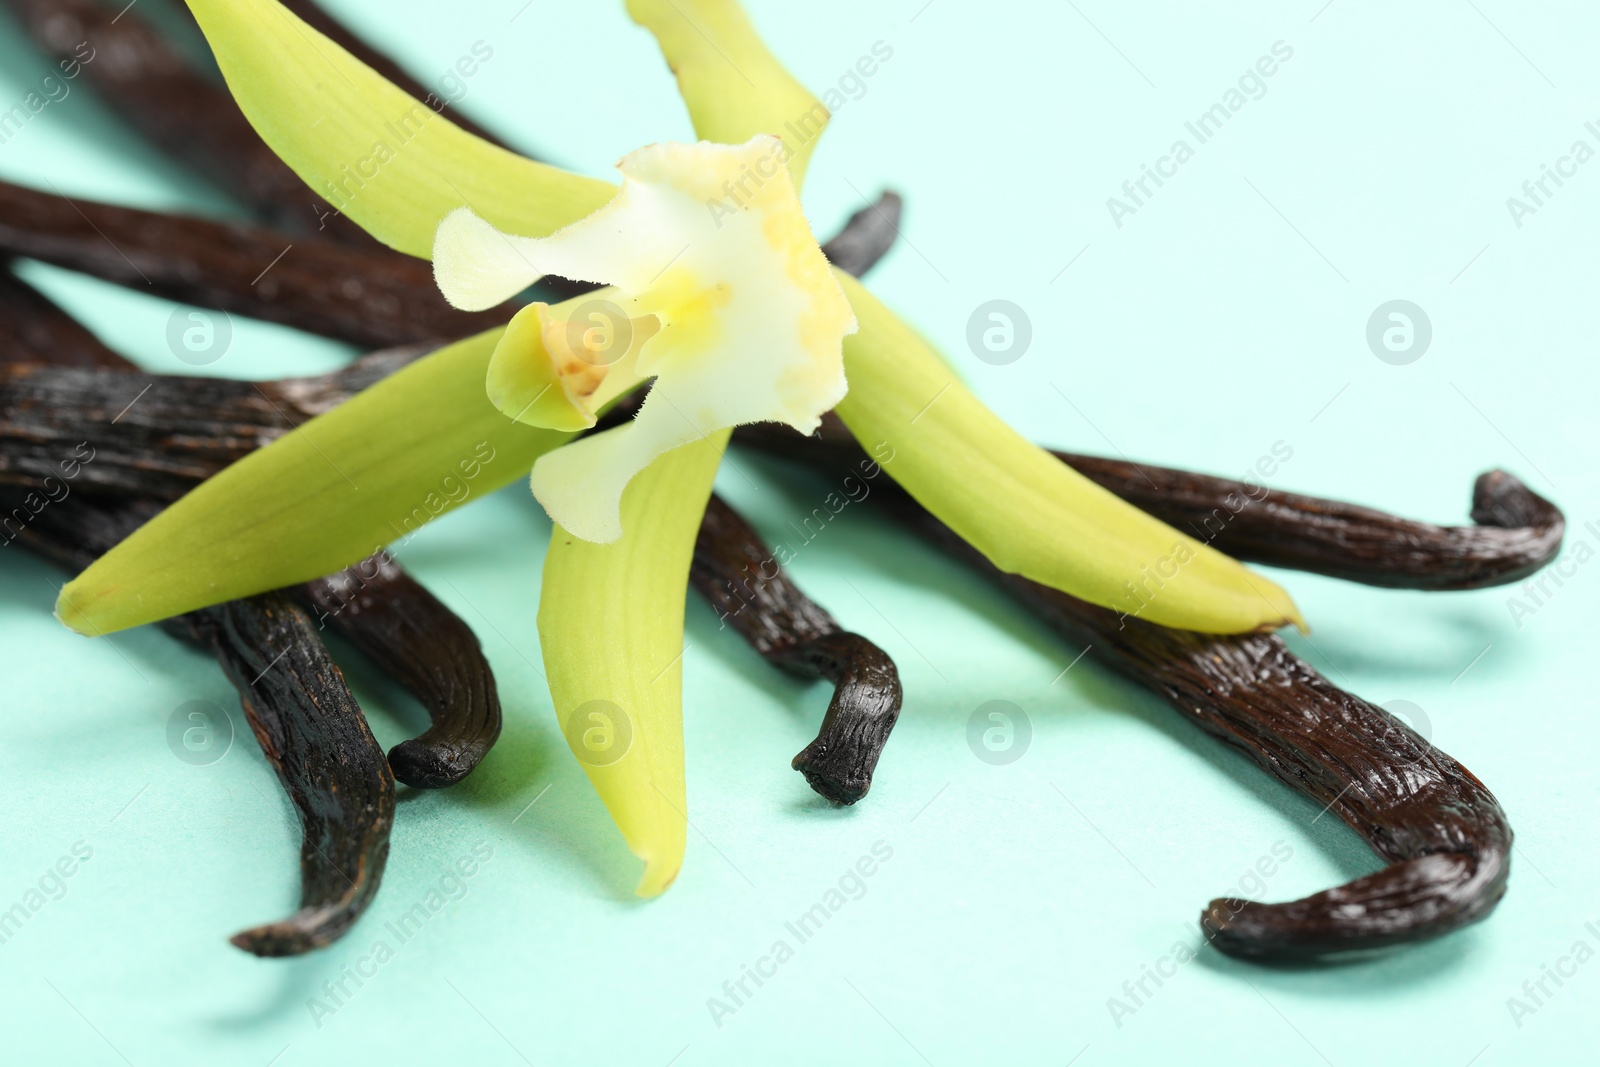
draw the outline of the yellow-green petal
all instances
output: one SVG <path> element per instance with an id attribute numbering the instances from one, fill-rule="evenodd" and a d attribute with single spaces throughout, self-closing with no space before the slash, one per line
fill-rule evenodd
<path id="1" fill-rule="evenodd" d="M 628 0 L 628 13 L 655 36 L 668 63 L 675 74 L 698 137 L 725 144 L 742 144 L 757 134 L 769 134 L 782 140 L 790 172 L 798 188 L 812 151 L 830 115 L 826 107 L 790 75 L 766 47 L 736 0 Z"/>
<path id="2" fill-rule="evenodd" d="M 681 867 L 686 831 L 681 700 L 682 626 L 686 584 L 695 539 L 728 432 L 721 430 L 661 455 L 630 481 L 622 494 L 621 523 L 627 534 L 611 544 L 588 543 L 557 528 L 545 566 L 539 619 L 541 639 L 553 698 L 563 729 L 632 851 L 647 864 L 637 893 L 653 897 L 668 888 Z M 773 59 L 736 3 L 724 0 L 629 0 L 629 14 L 655 34 L 677 79 L 700 138 L 739 145 L 764 132 L 784 140 L 783 154 L 796 189 L 828 112 Z M 617 710 L 626 716 L 635 748 L 611 764 L 597 756 L 584 737 L 615 742 Z"/>
<path id="3" fill-rule="evenodd" d="M 850 277 L 839 274 L 860 324 L 859 333 L 844 340 L 849 394 L 836 410 L 857 438 L 915 498 L 1004 571 L 1019 574 L 1091 602 L 1162 625 L 1205 632 L 1234 633 L 1267 629 L 1302 620 L 1290 596 L 1274 583 L 1115 497 L 1018 435 L 968 391 L 926 342 Z"/>
<path id="4" fill-rule="evenodd" d="M 623 495 L 622 510 L 628 534 L 618 542 L 603 545 L 585 541 L 556 526 L 545 562 L 538 620 L 541 646 L 554 705 L 563 732 L 630 848 L 646 865 L 636 892 L 645 897 L 659 895 L 675 880 L 683 860 L 687 825 L 682 718 L 682 672 L 685 596 L 693 547 L 728 433 L 724 431 L 662 455 L 630 482 Z"/>
<path id="5" fill-rule="evenodd" d="M 538 456 L 570 439 L 572 435 L 515 424 L 492 406 L 483 388 L 489 360 L 503 329 L 497 328 L 447 347 L 412 364 L 217 474 L 155 517 L 63 588 L 55 611 L 64 623 L 83 634 L 104 634 L 318 577 L 351 564 L 385 545 L 407 539 L 431 519 L 526 475 Z"/>
<path id="6" fill-rule="evenodd" d="M 187 0 L 238 104 L 262 138 L 313 190 L 379 240 L 405 253 L 428 259 L 439 222 L 452 211 L 466 205 L 504 231 L 540 237 L 593 212 L 616 193 L 613 185 L 532 161 L 464 131 L 425 104 L 415 100 L 273 0 Z"/>

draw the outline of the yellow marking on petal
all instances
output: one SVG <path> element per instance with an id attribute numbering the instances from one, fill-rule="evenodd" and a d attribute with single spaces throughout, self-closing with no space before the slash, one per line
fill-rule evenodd
<path id="1" fill-rule="evenodd" d="M 563 363 L 550 350 L 549 305 L 536 303 L 523 308 L 509 323 L 491 358 L 487 379 L 487 391 L 490 400 L 500 411 L 519 422 L 572 432 L 588 429 L 595 424 L 595 416 L 568 383 Z"/>
<path id="2" fill-rule="evenodd" d="M 639 306 L 650 308 L 661 323 L 662 342 L 648 347 L 640 369 L 649 374 L 659 373 L 663 361 L 674 355 L 707 350 L 718 338 L 722 327 L 716 315 L 730 304 L 734 297 L 734 287 L 726 281 L 709 282 L 687 268 L 676 267 L 669 269 L 655 285 L 636 299 Z"/>

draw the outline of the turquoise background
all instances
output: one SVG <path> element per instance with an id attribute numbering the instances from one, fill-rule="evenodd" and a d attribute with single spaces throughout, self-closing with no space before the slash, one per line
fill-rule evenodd
<path id="1" fill-rule="evenodd" d="M 214 663 L 150 628 L 89 643 L 49 619 L 59 572 L 15 549 L 0 552 L 2 910 L 80 840 L 93 856 L 0 952 L 5 1057 L 12 1062 L 293 1065 L 404 1057 L 410 1062 L 688 1064 L 1523 1063 L 1590 1060 L 1600 964 L 1587 963 L 1519 1026 L 1506 1004 L 1598 921 L 1592 606 L 1600 565 L 1583 563 L 1519 626 L 1506 589 L 1424 596 L 1282 574 L 1316 629 L 1289 642 L 1338 683 L 1376 701 L 1409 700 L 1426 711 L 1426 731 L 1497 792 L 1519 836 L 1509 895 L 1486 924 L 1377 960 L 1310 972 L 1246 966 L 1207 950 L 1120 1021 L 1107 1000 L 1196 931 L 1197 911 L 1277 847 L 1291 851 L 1263 895 L 1290 900 L 1376 868 L 1354 834 L 1118 679 L 1046 634 L 991 586 L 903 535 L 867 506 L 849 508 L 792 563 L 805 589 L 897 657 L 908 699 L 870 796 L 851 810 L 830 809 L 786 764 L 815 732 L 828 691 L 774 674 L 691 597 L 684 674 L 691 833 L 683 876 L 660 901 L 631 899 L 637 868 L 554 725 L 536 648 L 535 613 L 547 521 L 516 486 L 436 523 L 404 547 L 404 562 L 477 629 L 499 678 L 508 722 L 498 749 L 461 788 L 403 795 L 384 889 L 367 919 L 331 950 L 289 963 L 250 959 L 225 943 L 234 931 L 293 910 L 298 827 Z M 1519 228 L 1505 203 L 1600 118 L 1594 7 L 1570 3 L 1170 3 L 761 2 L 752 15 L 784 60 L 815 90 L 833 85 L 881 40 L 894 54 L 839 111 L 815 157 L 805 200 L 820 234 L 885 185 L 907 194 L 906 238 L 872 278 L 873 288 L 956 359 L 979 392 L 1026 434 L 1056 445 L 1240 475 L 1280 441 L 1294 450 L 1272 483 L 1444 522 L 1464 522 L 1473 476 L 1504 465 L 1567 509 L 1570 550 L 1599 547 L 1594 401 L 1600 162 L 1590 162 Z M 611 3 L 333 3 L 422 76 L 438 76 L 480 39 L 495 49 L 461 106 L 532 150 L 596 175 L 639 144 L 691 134 L 656 46 Z M 131 204 L 236 216 L 238 207 L 141 144 L 81 84 L 0 148 L 0 177 Z M 150 369 L 184 371 L 164 342 L 171 305 L 29 263 L 23 272 Z M 1120 229 L 1105 204 L 1280 40 L 1293 58 Z M 893 850 L 865 888 L 720 1027 L 706 1006 L 878 842 Z M 479 842 L 493 858 L 331 1016 L 315 1020 L 307 1002 L 370 947 Z M 820 502 L 830 486 L 736 452 L 718 485 L 772 537 Z M 346 348 L 238 319 L 232 350 L 207 373 L 280 377 L 339 365 Z M 228 706 L 242 735 L 219 763 L 185 765 L 166 746 L 168 716 L 195 698 Z M 1432 320 L 1433 342 L 1419 362 L 1393 367 L 1366 346 L 1367 317 L 1389 299 L 1414 300 Z M 965 347 L 968 315 L 995 297 L 1026 309 L 1034 340 L 1018 362 L 991 367 Z M 1031 718 L 1032 744 L 1016 763 L 992 767 L 967 748 L 967 719 L 988 700 L 1012 700 Z M 421 711 L 342 647 L 348 674 L 385 747 L 417 730 Z M 0 17 L 0 107 L 10 107 L 49 71 Z"/>

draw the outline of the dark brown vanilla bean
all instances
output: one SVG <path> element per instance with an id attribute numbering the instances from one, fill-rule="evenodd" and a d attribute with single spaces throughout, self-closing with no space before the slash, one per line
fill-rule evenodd
<path id="1" fill-rule="evenodd" d="M 59 472 L 61 463 L 83 458 L 85 444 L 95 457 L 73 477 L 78 490 L 124 496 L 144 496 L 170 502 L 230 464 L 431 351 L 434 345 L 422 344 L 375 352 L 331 373 L 308 378 L 261 382 L 30 365 L 0 368 L 0 482 L 34 485 Z"/>
<path id="2" fill-rule="evenodd" d="M 1120 616 L 1014 575 L 1002 575 L 962 542 L 960 552 L 1004 583 L 1070 643 L 1089 646 L 1092 656 L 1153 691 L 1201 728 L 1248 755 L 1263 769 L 1343 819 L 1390 865 L 1378 872 L 1292 903 L 1269 904 L 1229 898 L 1212 901 L 1201 917 L 1208 939 L 1227 954 L 1262 959 L 1309 960 L 1439 936 L 1485 917 L 1505 894 L 1513 832 L 1495 797 L 1468 770 L 1380 708 L 1331 684 L 1273 635 L 1217 636 L 1179 631 Z"/>
<path id="3" fill-rule="evenodd" d="M 371 349 L 427 341 L 452 340 L 506 322 L 516 309 L 510 305 L 471 314 L 451 308 L 438 291 L 429 263 L 382 249 L 349 248 L 322 238 L 295 236 L 260 227 L 143 211 L 49 194 L 0 181 L 0 255 L 30 257 L 180 302 L 285 324 Z"/>
<path id="4" fill-rule="evenodd" d="M 262 383 L 104 371 L 26 367 L 0 368 L 0 480 L 31 490 L 0 516 L 0 536 L 8 543 L 46 501 L 73 492 L 169 501 L 236 460 L 427 352 L 426 345 L 373 354 L 327 376 Z M 428 711 L 433 725 L 420 737 L 395 745 L 389 756 L 398 780 L 421 789 L 452 785 L 476 767 L 500 733 L 501 712 L 492 672 L 470 627 L 384 554 L 290 591 L 416 697 Z"/>
<path id="5" fill-rule="evenodd" d="M 49 363 L 64 367 L 113 367 L 127 364 L 85 328 L 46 297 L 14 275 L 11 271 L 0 265 L 0 366 L 14 364 Z"/>
<path id="6" fill-rule="evenodd" d="M 237 933 L 231 942 L 254 955 L 272 957 L 298 955 L 325 946 L 344 934 L 374 899 L 387 858 L 395 805 L 394 784 L 389 765 L 341 675 L 321 643 L 314 622 L 283 593 L 269 593 L 195 613 L 197 634 L 207 639 L 239 693 L 254 734 L 299 813 L 303 832 L 301 906 L 291 917 Z"/>
<path id="7" fill-rule="evenodd" d="M 698 534 L 691 569 L 691 585 L 714 608 L 723 624 L 734 629 L 769 662 L 795 675 L 825 678 L 837 686 L 816 739 L 793 758 L 792 766 L 803 773 L 815 791 L 836 803 L 853 804 L 869 791 L 874 769 L 901 709 L 902 693 L 897 670 L 888 655 L 867 639 L 841 629 L 832 617 L 797 589 L 749 524 L 719 497 L 712 495 Z"/>
<path id="8" fill-rule="evenodd" d="M 492 747 L 501 732 L 501 709 L 494 677 L 475 634 L 465 623 L 399 567 L 386 552 L 379 552 L 362 563 L 288 591 L 315 616 L 318 626 L 331 626 L 419 699 L 426 707 L 434 723 L 428 731 L 391 749 L 388 758 L 396 779 L 418 788 L 442 788 L 455 784 L 472 771 Z"/>
<path id="9" fill-rule="evenodd" d="M 834 266 L 856 277 L 862 276 L 892 248 L 899 235 L 899 225 L 903 209 L 903 200 L 896 192 L 886 191 L 881 193 L 878 200 L 854 213 L 840 232 L 822 246 L 823 253 Z"/>
<path id="10" fill-rule="evenodd" d="M 7 367 L 14 357 L 38 353 L 0 345 L 0 482 L 10 475 L 31 488 L 7 493 L 0 517 L 0 545 L 7 545 L 41 513 L 76 487 L 142 499 L 51 511 L 51 520 L 72 519 L 98 548 L 77 558 L 62 558 L 58 546 L 74 532 L 70 524 L 55 537 L 27 542 L 78 571 L 157 511 L 149 497 L 171 498 L 299 423 L 327 410 L 429 351 L 429 344 L 376 352 L 326 376 L 259 383 L 147 375 L 84 331 L 81 359 L 109 369 L 96 372 L 32 366 Z M 341 634 L 418 698 L 433 722 L 422 736 L 397 744 L 388 755 L 397 778 L 417 788 L 441 788 L 460 780 L 478 764 L 500 734 L 501 712 L 492 672 L 470 627 L 384 554 L 290 592 L 331 620 Z M 19 304 L 12 326 L 29 335 L 68 336 L 82 328 L 62 310 L 40 297 Z M 27 420 L 33 436 L 19 441 L 10 431 Z M 78 447 L 86 443 L 94 457 L 86 464 Z M 108 399 L 120 405 L 115 415 L 105 406 Z"/>
<path id="11" fill-rule="evenodd" d="M 387 755 L 396 779 L 417 788 L 443 788 L 455 784 L 475 769 L 498 738 L 503 723 L 494 675 L 471 628 L 384 552 L 336 573 L 285 591 L 314 615 L 317 630 L 331 627 L 418 699 L 430 716 L 431 726 L 421 736 L 398 743 Z M 78 572 L 160 509 L 148 500 L 71 497 L 73 481 L 58 476 L 27 487 L 8 487 L 0 492 L 0 548 L 16 541 Z M 73 553 L 69 538 L 75 538 L 98 548 Z M 102 461 L 98 455 L 80 468 L 86 471 Z"/>
<path id="12" fill-rule="evenodd" d="M 75 574 L 89 567 L 98 557 L 160 511 L 160 504 L 142 500 L 85 499 L 68 494 L 55 499 L 38 491 L 12 486 L 0 486 L 0 549 L 18 543 Z M 185 617 L 161 624 L 169 633 L 187 640 L 193 636 Z"/>
<path id="13" fill-rule="evenodd" d="M 1186 718 L 1244 753 L 1287 785 L 1342 817 L 1390 865 L 1378 872 L 1292 903 L 1266 904 L 1233 899 L 1214 900 L 1201 917 L 1208 938 L 1224 952 L 1248 958 L 1307 961 L 1439 936 L 1485 917 L 1505 894 L 1513 833 L 1496 799 L 1469 771 L 1381 709 L 1330 684 L 1274 635 L 1218 636 L 1174 630 L 1119 615 L 998 569 L 900 490 L 887 486 L 876 496 L 915 529 L 991 574 L 1076 647 L 1163 697 Z M 791 436 L 787 454 L 811 462 L 859 461 L 864 453 L 810 447 L 814 442 Z"/>
<path id="14" fill-rule="evenodd" d="M 0 371 L 0 482 L 36 485 L 74 455 L 89 426 L 96 462 L 82 468 L 80 489 L 174 500 L 196 483 L 429 351 L 425 343 L 375 353 L 326 376 L 269 382 L 143 374 L 105 375 L 58 366 L 22 366 Z M 88 220 L 64 199 L 0 183 L 0 246 L 10 231 L 4 212 L 8 195 L 20 206 L 36 202 L 69 231 L 67 237 L 35 219 L 36 240 L 41 243 L 65 241 L 82 254 L 81 229 L 92 233 L 92 255 L 120 261 L 114 235 L 143 233 L 142 257 L 153 278 L 184 279 L 203 273 L 185 258 L 185 242 L 198 239 L 199 230 L 239 232 L 219 224 L 79 202 Z M 134 368 L 40 295 L 7 274 L 14 296 L 0 282 L 0 308 L 12 308 L 6 327 L 18 340 L 0 347 L 0 365 L 32 362 L 59 337 L 74 364 Z M 856 274 L 872 267 L 887 249 L 899 211 L 899 196 L 886 192 L 876 205 L 860 210 L 826 246 L 841 257 L 840 266 Z M 342 287 L 338 270 L 363 257 L 360 253 L 323 244 L 306 259 L 298 276 L 310 289 Z M 326 325 L 327 307 L 318 307 L 297 289 L 285 294 L 280 321 L 315 332 Z M 237 289 L 242 273 L 229 278 L 210 273 L 206 290 L 186 287 L 176 298 L 203 305 L 220 284 Z M 608 425 L 635 409 L 619 404 Z M 435 298 L 430 275 L 424 283 Z M 331 308 L 336 317 L 349 308 Z"/>
<path id="15" fill-rule="evenodd" d="M 258 136 L 221 83 L 201 74 L 129 5 L 106 6 L 93 0 L 6 0 L 39 49 L 89 84 L 121 118 L 165 153 L 192 166 L 241 198 L 263 218 L 300 234 L 321 231 L 327 237 L 377 250 L 380 246 L 357 227 L 336 215 Z"/>
<path id="16" fill-rule="evenodd" d="M 95 460 L 75 465 L 80 490 L 171 501 L 198 482 L 424 353 L 427 346 L 370 355 L 342 370 L 319 378 L 256 383 L 135 373 L 93 374 L 52 367 L 24 366 L 0 372 L 0 481 L 40 488 L 74 457 L 88 432 Z M 348 638 L 416 695 L 434 718 L 430 731 L 391 750 L 390 761 L 399 780 L 420 788 L 449 785 L 473 769 L 499 734 L 500 710 L 491 672 L 469 627 L 408 577 L 378 581 L 399 568 L 367 561 L 297 591 L 302 602 L 319 607 Z M 790 647 L 761 649 L 764 655 L 792 672 L 828 677 L 838 687 L 817 739 L 793 761 L 819 793 L 850 804 L 864 794 L 901 702 L 893 662 L 867 640 L 834 628 Z M 857 271 L 869 268 L 886 249 L 881 229 L 873 240 L 851 237 L 853 229 L 879 227 L 875 211 L 859 211 L 832 244 L 853 248 L 846 264 Z M 353 586 L 363 610 L 333 609 Z M 93 355 L 103 364 L 129 366 L 101 345 Z M 50 305 L 47 326 L 77 326 Z M 432 643 L 418 640 L 429 626 L 440 635 Z M 898 215 L 898 198 L 888 193 L 890 211 Z"/>
<path id="17" fill-rule="evenodd" d="M 1506 471 L 1491 471 L 1479 476 L 1474 485 L 1471 516 L 1476 526 L 1446 527 L 1399 518 L 1370 508 L 1270 489 L 1253 483 L 1077 454 L 1056 453 L 1063 461 L 1127 501 L 1220 550 L 1243 560 L 1319 573 L 1374 586 L 1431 590 L 1473 589 L 1518 582 L 1556 558 L 1565 532 L 1562 511 Z"/>
<path id="18" fill-rule="evenodd" d="M 23 367 L 0 373 L 0 479 L 39 488 L 72 455 L 90 426 L 94 461 L 78 466 L 79 489 L 172 500 L 197 482 L 420 355 L 420 349 L 371 355 L 348 368 L 320 378 L 263 383 L 124 373 L 94 374 L 57 368 Z M 393 749 L 389 757 L 400 780 L 423 788 L 451 784 L 473 768 L 499 733 L 500 714 L 492 676 L 470 629 L 393 565 L 370 560 L 296 592 L 420 698 L 435 720 L 432 730 Z M 840 632 L 829 618 L 829 629 L 761 650 L 791 672 L 829 677 L 838 687 L 816 742 L 796 757 L 795 764 L 822 795 L 849 804 L 864 794 L 900 704 L 898 681 L 891 661 L 865 639 Z M 857 241 L 852 266 L 865 270 L 882 251 L 882 241 Z M 865 211 L 852 220 L 851 226 L 874 225 Z M 122 362 L 106 348 L 98 354 L 101 362 Z"/>
<path id="19" fill-rule="evenodd" d="M 1471 516 L 1476 526 L 1442 527 L 1343 502 L 1268 489 L 1261 484 L 1058 451 L 1056 457 L 1123 499 L 1219 550 L 1243 560 L 1318 573 L 1374 586 L 1440 591 L 1473 589 L 1517 582 L 1556 559 L 1565 532 L 1562 511 L 1505 471 L 1489 471 L 1475 481 Z M 859 447 L 841 420 L 830 412 L 807 447 L 815 460 L 840 467 L 849 466 Z M 794 450 L 793 432 L 773 423 L 737 428 L 734 440 L 749 447 L 784 455 Z"/>
<path id="20" fill-rule="evenodd" d="M 301 908 L 289 918 L 234 935 L 234 945 L 260 956 L 292 956 L 325 946 L 342 935 L 361 915 L 376 894 L 388 854 L 395 801 L 391 770 L 361 711 L 321 641 L 316 623 L 280 591 L 208 608 L 168 621 L 166 630 L 212 650 L 238 691 L 247 721 L 301 817 Z M 160 510 L 149 501 L 105 502 L 69 497 L 47 503 L 20 531 L 22 541 L 76 572 Z M 0 490 L 0 505 L 10 513 L 19 503 L 17 490 Z"/>

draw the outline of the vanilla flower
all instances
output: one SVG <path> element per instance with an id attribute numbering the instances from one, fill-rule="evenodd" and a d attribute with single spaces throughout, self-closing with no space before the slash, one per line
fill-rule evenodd
<path id="1" fill-rule="evenodd" d="M 1270 629 L 1300 618 L 1289 596 L 1272 582 L 1109 494 L 1018 435 L 964 386 L 928 342 L 856 281 L 829 270 L 800 211 L 797 193 L 826 109 L 774 59 L 734 0 L 627 0 L 628 12 L 658 38 L 702 143 L 652 145 L 625 158 L 619 187 L 528 159 L 468 133 L 406 94 L 273 0 L 187 0 L 237 101 L 260 135 L 312 189 L 323 189 L 402 128 L 408 138 L 341 209 L 382 243 L 433 261 L 443 293 L 461 308 L 494 307 L 550 272 L 611 287 L 558 305 L 530 304 L 507 325 L 445 346 L 224 470 L 150 521 L 61 590 L 57 614 L 80 633 L 108 633 L 332 573 L 380 548 L 450 472 L 489 442 L 498 458 L 477 484 L 486 492 L 531 471 L 533 491 L 555 520 L 539 591 L 539 636 L 554 714 L 630 849 L 646 863 L 637 893 L 655 896 L 674 882 L 683 861 L 687 821 L 681 698 L 685 588 L 696 534 L 732 426 L 771 419 L 808 433 L 830 406 L 867 448 L 895 456 L 884 468 L 909 493 L 1001 569 L 1157 624 L 1222 633 Z M 608 403 L 647 381 L 654 385 L 632 423 L 575 441 Z M 598 759 L 587 737 L 622 738 Z"/>
<path id="2" fill-rule="evenodd" d="M 547 305 L 535 303 L 522 311 L 499 343 L 490 365 L 489 396 L 504 414 L 532 425 L 571 430 L 591 426 L 602 404 L 646 379 L 654 383 L 633 422 L 564 446 L 540 458 L 532 471 L 532 491 L 556 522 L 587 541 L 609 543 L 622 537 L 620 502 L 626 484 L 659 455 L 723 429 L 759 421 L 780 422 L 808 435 L 847 393 L 840 339 L 856 331 L 854 315 L 806 223 L 777 139 L 760 134 L 741 146 L 657 143 L 621 160 L 622 190 L 606 206 L 546 238 L 504 234 L 465 207 L 445 217 L 436 235 L 432 259 L 440 289 L 452 304 L 467 311 L 493 308 L 547 274 L 616 287 L 608 299 L 622 311 L 602 327 L 554 316 Z M 725 188 L 737 181 L 745 193 L 737 210 L 725 207 Z M 568 301 L 580 312 L 595 299 Z"/>

